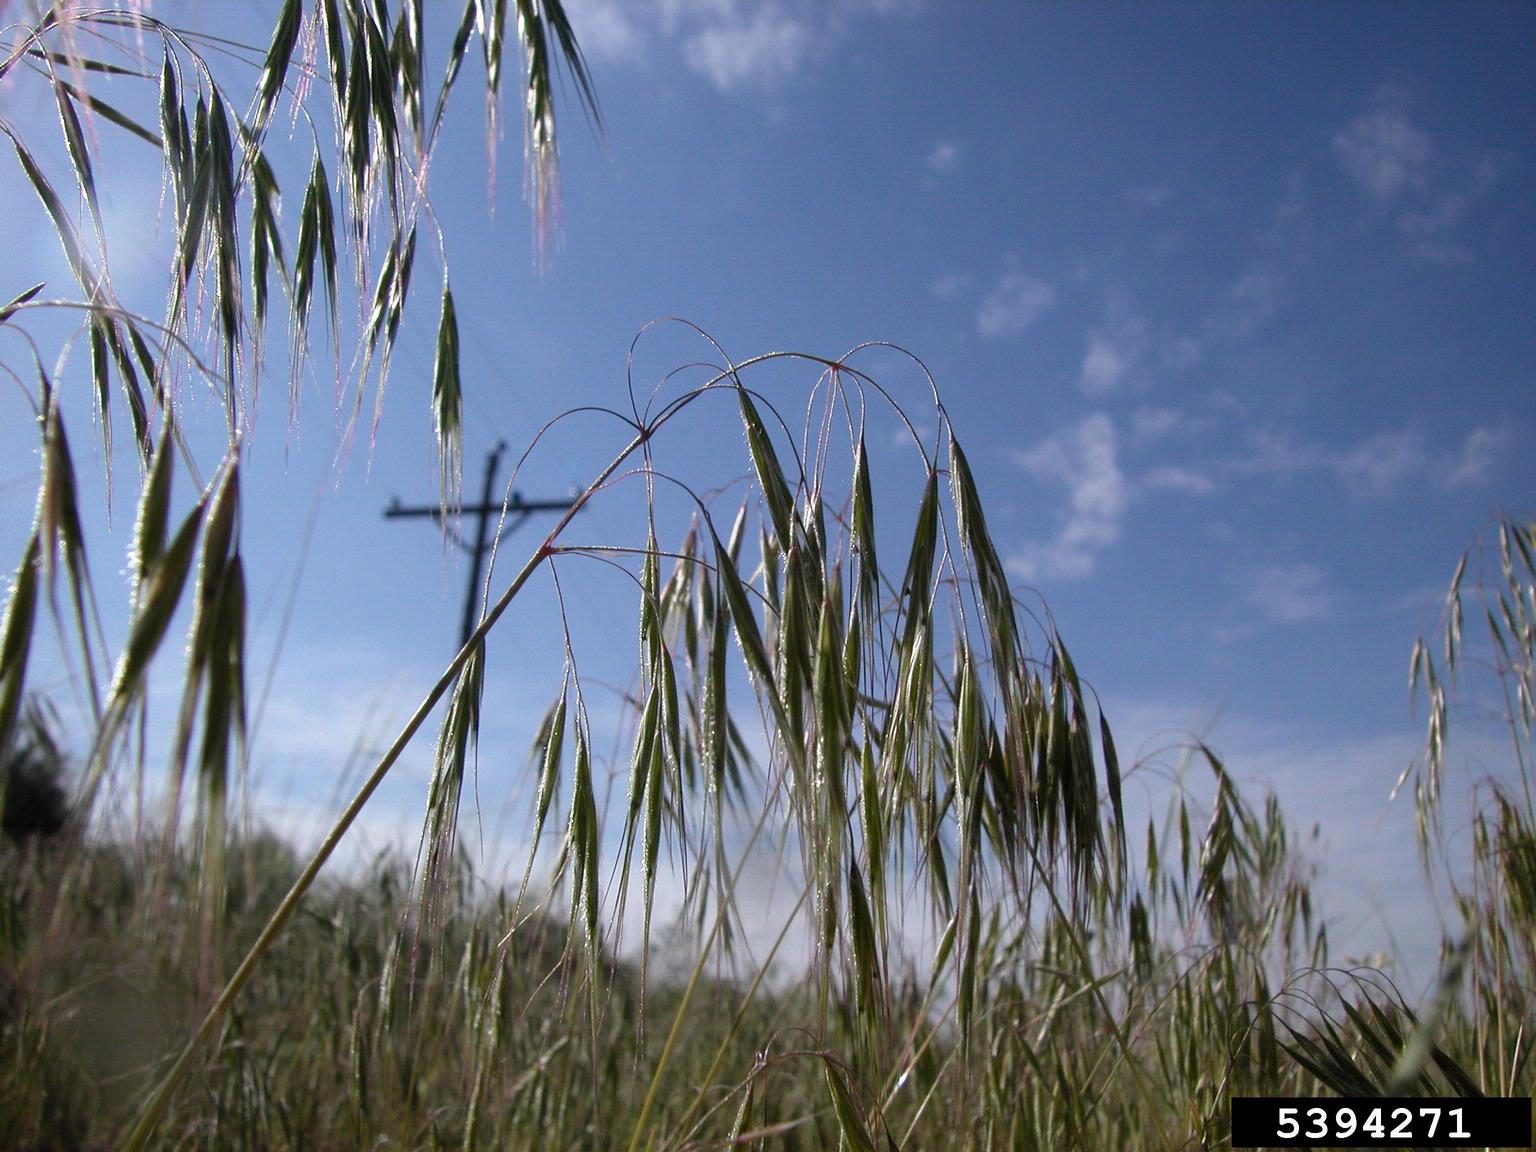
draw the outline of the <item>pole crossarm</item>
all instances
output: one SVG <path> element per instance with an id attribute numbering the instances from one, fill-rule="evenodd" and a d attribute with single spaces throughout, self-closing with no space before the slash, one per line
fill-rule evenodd
<path id="1" fill-rule="evenodd" d="M 505 508 L 508 513 L 529 513 L 545 511 L 564 511 L 575 503 L 574 499 L 526 501 L 515 491 L 506 504 L 498 503 L 447 506 L 446 511 L 449 518 L 464 514 L 498 514 Z M 387 518 L 430 518 L 441 521 L 444 510 L 441 506 L 404 506 L 396 496 L 382 514 Z"/>
<path id="2" fill-rule="evenodd" d="M 505 503 L 492 501 L 495 478 L 506 443 L 502 441 L 488 454 L 481 502 L 475 504 L 404 506 L 397 496 L 383 512 L 385 519 L 430 518 L 444 526 L 471 558 L 465 608 L 461 631 L 460 646 L 468 642 L 476 623 L 475 606 L 485 554 L 489 551 L 488 529 L 491 518 L 507 513 L 508 519 L 504 532 L 507 536 L 518 529 L 533 513 L 566 511 L 576 504 L 576 499 L 525 500 L 519 492 L 513 491 Z M 474 543 L 468 543 L 452 529 L 448 519 L 472 514 L 477 520 Z"/>

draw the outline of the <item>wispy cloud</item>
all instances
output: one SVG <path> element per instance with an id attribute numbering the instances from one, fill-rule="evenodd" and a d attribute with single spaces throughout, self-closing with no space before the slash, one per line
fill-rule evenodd
<path id="1" fill-rule="evenodd" d="M 856 21 L 864 18 L 896 16 L 913 8 L 912 0 L 839 0 L 831 4 L 811 0 L 581 0 L 582 6 L 596 14 L 596 33 L 616 57 L 632 56 L 650 31 L 660 40 L 678 42 L 687 66 L 723 92 L 779 88 L 813 60 L 827 58 Z"/>
<path id="2" fill-rule="evenodd" d="M 1008 338 L 1020 335 L 1036 322 L 1056 302 L 1057 292 L 1050 282 L 1010 269 L 983 298 L 976 314 L 977 329 L 983 336 L 991 338 Z"/>
<path id="3" fill-rule="evenodd" d="M 1193 495 L 1211 495 L 1217 491 L 1217 483 L 1203 471 L 1182 466 L 1163 466 L 1151 470 L 1142 477 L 1140 483 L 1145 489 L 1177 492 Z"/>
<path id="4" fill-rule="evenodd" d="M 684 54 L 689 66 L 711 81 L 719 90 L 728 91 L 743 86 L 771 86 L 786 79 L 797 71 L 814 41 L 811 30 L 797 18 L 772 5 L 766 5 L 746 15 L 735 15 L 691 33 L 684 41 Z"/>
<path id="5" fill-rule="evenodd" d="M 1375 501 L 1390 499 L 1411 485 L 1431 485 L 1442 490 L 1464 489 L 1490 483 L 1501 460 L 1511 452 L 1517 430 L 1479 425 L 1468 431 L 1454 447 L 1434 445 L 1416 428 L 1381 431 L 1342 447 L 1325 446 L 1301 438 L 1291 429 L 1249 431 L 1240 435 L 1241 451 L 1218 456 L 1196 453 L 1197 444 L 1186 443 L 1178 466 L 1154 467 L 1143 475 L 1133 475 L 1135 488 L 1207 495 L 1243 478 L 1264 478 L 1287 483 L 1309 478 L 1331 483 L 1354 500 Z M 1130 415 L 1130 446 L 1145 452 L 1176 436 L 1188 443 L 1196 433 L 1208 432 L 1220 423 L 1210 416 L 1191 416 L 1167 407 L 1136 408 Z"/>
<path id="6" fill-rule="evenodd" d="M 1407 429 L 1372 436 L 1354 449 L 1333 458 L 1332 463 L 1348 487 L 1359 496 L 1379 497 L 1393 490 L 1421 464 L 1424 453 L 1423 437 L 1415 431 Z"/>
<path id="7" fill-rule="evenodd" d="M 1366 194 L 1379 203 L 1388 204 L 1410 187 L 1422 184 L 1431 153 L 1430 138 L 1410 120 L 1408 95 L 1397 86 L 1383 86 L 1374 94 L 1367 109 L 1334 135 L 1332 142 L 1333 151 L 1344 171 Z"/>
<path id="8" fill-rule="evenodd" d="M 1097 398 L 1109 395 L 1119 390 L 1124 380 L 1140 361 L 1148 343 L 1148 324 L 1142 317 L 1127 314 L 1090 333 L 1089 344 L 1080 370 L 1079 386 L 1085 395 Z"/>
<path id="9" fill-rule="evenodd" d="M 636 6 L 616 0 L 566 0 L 566 8 L 578 33 L 583 53 L 596 60 L 611 61 L 636 59 L 642 52 L 646 42 L 645 35 L 636 19 Z"/>
<path id="10" fill-rule="evenodd" d="M 1129 415 L 1129 430 L 1133 446 L 1143 449 L 1170 440 L 1180 441 L 1186 453 L 1194 452 L 1191 443 L 1221 425 L 1221 412 L 1231 406 L 1220 393 L 1210 392 L 1184 407 L 1178 408 L 1165 405 L 1146 405 L 1133 408 Z"/>
<path id="11" fill-rule="evenodd" d="M 1286 254 L 1274 253 L 1258 257 L 1246 265 L 1213 300 L 1203 319 L 1201 340 L 1195 342 L 1192 349 L 1197 357 L 1202 356 L 1207 345 L 1217 348 L 1245 343 L 1290 303 L 1292 296 L 1287 270 L 1295 262 Z"/>
<path id="12" fill-rule="evenodd" d="M 1127 190 L 1126 198 L 1137 206 L 1149 209 L 1159 209 L 1168 205 L 1176 198 L 1176 192 L 1171 182 L 1165 181 L 1157 184 L 1137 185 Z"/>
<path id="13" fill-rule="evenodd" d="M 1164 342 L 1160 354 L 1161 362 L 1164 367 L 1173 371 L 1183 371 L 1196 366 L 1202 361 L 1204 354 L 1203 342 L 1195 337 L 1177 336 L 1168 339 Z"/>
<path id="14" fill-rule="evenodd" d="M 930 291 L 933 296 L 945 300 L 952 300 L 957 298 L 969 288 L 973 280 L 969 273 L 952 272 L 941 275 L 930 284 Z"/>
<path id="15" fill-rule="evenodd" d="M 1141 407 L 1132 412 L 1132 430 L 1137 441 L 1147 443 L 1161 439 L 1173 433 L 1183 425 L 1186 418 L 1176 409 L 1164 407 Z"/>
<path id="16" fill-rule="evenodd" d="M 1470 264 L 1475 253 L 1465 239 L 1466 223 L 1475 205 L 1497 185 L 1502 167 L 1498 155 L 1456 156 L 1413 122 L 1409 114 L 1410 100 L 1404 89 L 1386 85 L 1373 94 L 1366 110 L 1333 138 L 1333 151 L 1345 172 L 1375 204 L 1392 212 L 1391 219 L 1409 257 L 1438 264 Z"/>
<path id="17" fill-rule="evenodd" d="M 1092 574 L 1099 554 L 1119 539 L 1129 499 L 1129 486 L 1118 464 L 1118 437 L 1112 420 L 1102 412 L 1087 416 L 1072 429 L 1015 455 L 1015 463 L 1027 474 L 1043 482 L 1064 486 L 1069 496 L 1059 532 L 1049 541 L 1028 543 L 1008 561 L 1009 569 L 1025 580 L 1079 580 Z"/>
<path id="18" fill-rule="evenodd" d="M 1496 429 L 1478 425 L 1467 435 L 1458 454 L 1441 465 L 1436 474 L 1436 482 L 1439 487 L 1449 490 L 1484 485 L 1490 481 L 1493 469 L 1499 459 L 1513 442 L 1513 433 L 1509 428 Z"/>
<path id="19" fill-rule="evenodd" d="M 1308 246 L 1311 228 L 1311 213 L 1306 196 L 1302 173 L 1293 170 L 1287 175 L 1285 192 L 1273 209 L 1263 227 L 1255 236 L 1256 243 L 1262 248 L 1293 257 Z"/>
<path id="20" fill-rule="evenodd" d="M 1425 456 L 1424 438 L 1413 428 L 1377 433 L 1346 450 L 1327 450 L 1299 442 L 1288 432 L 1259 432 L 1252 436 L 1243 455 L 1227 462 L 1229 471 L 1291 478 L 1310 472 L 1330 473 L 1343 483 L 1352 495 L 1362 498 L 1379 498 L 1390 494 L 1422 467 Z"/>
<path id="21" fill-rule="evenodd" d="M 1094 333 L 1090 337 L 1080 373 L 1079 386 L 1085 394 L 1094 397 L 1103 397 L 1116 390 L 1129 365 L 1129 352 L 1104 333 Z"/>
<path id="22" fill-rule="evenodd" d="M 1332 599 L 1322 572 L 1309 562 L 1265 566 L 1248 574 L 1244 600 L 1259 609 L 1271 622 L 1293 624 L 1316 620 L 1327 616 L 1331 609 Z"/>
<path id="23" fill-rule="evenodd" d="M 1463 238 L 1464 225 L 1470 211 L 1498 182 L 1499 166 L 1493 158 L 1485 156 L 1475 164 L 1460 188 L 1441 189 L 1420 206 L 1404 211 L 1397 217 L 1397 227 L 1406 244 L 1410 255 L 1427 262 L 1446 264 L 1466 264 L 1472 261 L 1474 254 Z"/>
<path id="24" fill-rule="evenodd" d="M 949 140 L 940 140 L 934 144 L 925 157 L 925 166 L 931 171 L 940 173 L 954 170 L 960 162 L 962 151 L 958 144 Z"/>
<path id="25" fill-rule="evenodd" d="M 1228 314 L 1230 335 L 1239 338 L 1247 337 L 1277 313 L 1285 303 L 1288 288 L 1283 273 L 1272 267 L 1257 265 L 1245 271 L 1231 287 Z"/>
<path id="26" fill-rule="evenodd" d="M 1239 473 L 1249 473 L 1290 478 L 1312 470 L 1328 467 L 1329 455 L 1315 447 L 1299 443 L 1293 433 L 1288 430 L 1259 430 L 1249 435 L 1242 454 L 1225 462 L 1227 469 Z"/>

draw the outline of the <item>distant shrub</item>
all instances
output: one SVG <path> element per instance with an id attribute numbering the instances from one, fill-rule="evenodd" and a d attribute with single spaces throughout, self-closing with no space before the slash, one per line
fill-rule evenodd
<path id="1" fill-rule="evenodd" d="M 0 827 L 8 840 L 18 845 L 34 838 L 55 836 L 63 829 L 68 817 L 69 808 L 63 781 L 67 770 L 66 759 L 53 736 L 46 712 L 38 705 L 28 709 L 13 746 L 0 761 Z"/>

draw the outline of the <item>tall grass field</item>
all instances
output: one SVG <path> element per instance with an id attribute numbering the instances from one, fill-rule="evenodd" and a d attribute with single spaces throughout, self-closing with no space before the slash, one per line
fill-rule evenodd
<path id="1" fill-rule="evenodd" d="M 402 318 L 425 290 L 437 303 L 431 393 L 444 508 L 459 501 L 465 404 L 451 263 L 425 191 L 452 89 L 470 78 L 523 109 L 536 224 L 555 204 L 556 76 L 601 127 L 594 86 L 560 2 L 285 0 L 266 44 L 245 48 L 162 24 L 151 5 L 11 5 L 0 55 L 0 82 L 55 111 L 50 120 L 1 121 L 17 179 L 40 201 L 75 278 L 65 291 L 8 264 L 0 277 L 2 360 L 37 420 L 37 519 L 13 564 L 0 633 L 0 1147 L 20 1149 L 1134 1149 L 1229 1149 L 1232 1096 L 1519 1096 L 1536 1093 L 1536 762 L 1536 526 L 1513 520 L 1448 564 L 1443 632 L 1406 654 L 1427 723 L 1424 756 L 1399 785 L 1418 811 L 1423 861 L 1456 903 L 1437 987 L 1426 997 L 1394 985 L 1389 968 L 1334 967 L 1305 849 L 1274 796 L 1249 791 L 1216 749 L 1192 742 L 1176 783 L 1142 787 L 1151 770 L 1122 758 L 1091 683 L 1048 614 L 1010 588 L 962 442 L 933 380 L 921 412 L 897 401 L 860 354 L 731 357 L 705 336 L 706 369 L 613 397 L 611 454 L 545 535 L 505 541 L 473 632 L 365 771 L 332 826 L 312 844 L 291 842 L 243 803 L 252 721 L 241 507 L 256 495 L 246 453 L 262 375 L 281 379 L 328 354 L 362 438 L 384 394 Z M 488 684 L 487 637 L 515 636 L 530 581 L 551 579 L 566 598 L 592 565 L 625 574 L 636 664 L 615 731 L 571 640 L 526 760 L 528 857 L 506 875 L 482 875 L 461 843 Z M 120 138 L 158 153 L 169 211 L 168 278 L 153 315 L 113 291 L 102 152 Z M 95 436 L 104 461 L 130 461 L 135 498 L 126 628 L 109 640 L 89 560 L 99 510 L 83 506 L 73 445 Z M 417 851 L 340 864 L 343 846 L 408 747 L 433 748 Z M 1513 767 L 1495 783 L 1456 776 L 1447 752 L 1465 666 L 1491 669 Z M 748 481 L 712 496 L 687 476 L 684 422 L 718 427 Z M 55 646 L 87 703 L 89 731 L 67 724 L 35 679 Z M 578 513 L 623 498 L 639 509 L 628 535 L 595 543 L 570 531 Z M 902 437 L 916 483 L 897 489 L 870 464 L 875 434 Z M 1445 852 L 1445 798 L 1474 794 L 1470 859 Z M 748 887 L 769 866 L 789 885 L 766 922 Z M 797 397 L 758 384 L 765 371 L 798 376 Z"/>

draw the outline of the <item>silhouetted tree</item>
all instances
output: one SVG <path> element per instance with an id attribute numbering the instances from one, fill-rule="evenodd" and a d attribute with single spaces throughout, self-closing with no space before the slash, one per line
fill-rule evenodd
<path id="1" fill-rule="evenodd" d="M 7 839 L 19 844 L 31 838 L 54 836 L 64 828 L 68 814 L 66 791 L 62 783 L 67 767 L 66 758 L 54 735 L 55 722 L 46 706 L 34 700 L 28 705 L 11 747 L 0 762 L 0 825 Z"/>

